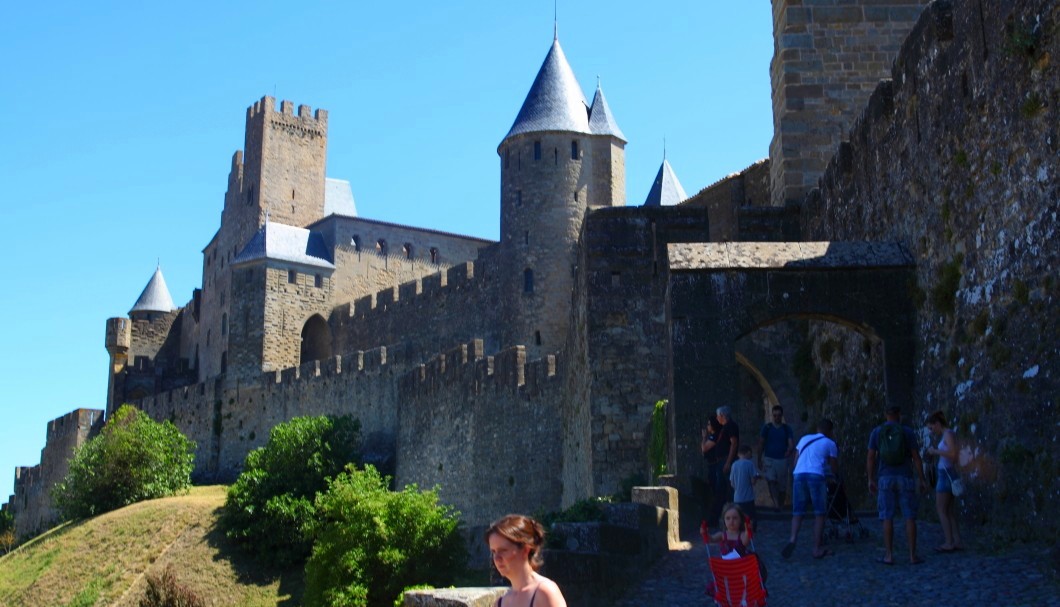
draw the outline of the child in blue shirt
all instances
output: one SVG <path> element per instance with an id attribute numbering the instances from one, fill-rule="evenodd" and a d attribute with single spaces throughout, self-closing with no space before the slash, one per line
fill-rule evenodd
<path id="1" fill-rule="evenodd" d="M 757 515 L 755 507 L 755 498 L 754 483 L 762 476 L 752 460 L 752 448 L 748 445 L 741 445 L 738 450 L 738 460 L 732 464 L 729 479 L 734 491 L 734 503 L 751 519 L 752 530 L 756 529 Z"/>

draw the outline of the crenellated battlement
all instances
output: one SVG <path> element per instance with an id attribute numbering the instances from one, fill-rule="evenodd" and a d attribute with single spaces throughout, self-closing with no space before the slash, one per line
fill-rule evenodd
<path id="1" fill-rule="evenodd" d="M 465 386 L 477 395 L 489 386 L 513 392 L 523 390 L 535 393 L 556 376 L 556 355 L 551 355 L 528 362 L 525 346 L 519 345 L 504 349 L 491 356 L 484 356 L 484 340 L 476 339 L 438 355 L 410 371 L 400 379 L 401 389 L 406 394 L 423 396 L 456 386 Z"/>
<path id="2" fill-rule="evenodd" d="M 291 123 L 299 122 L 305 126 L 318 126 L 326 131 L 328 119 L 328 114 L 326 110 L 318 109 L 313 113 L 309 105 L 299 105 L 297 115 L 295 115 L 293 102 L 288 100 L 282 100 L 278 112 L 276 108 L 276 98 L 266 95 L 247 109 L 247 118 L 248 122 L 259 117 L 272 120 L 297 119 L 287 121 Z"/>
<path id="3" fill-rule="evenodd" d="M 444 271 L 440 271 L 399 285 L 381 290 L 374 294 L 355 299 L 354 303 L 336 307 L 340 314 L 356 319 L 364 319 L 374 313 L 381 313 L 398 305 L 411 304 L 419 297 L 430 297 L 469 287 L 475 277 L 475 262 L 468 261 L 453 266 Z"/>
<path id="4" fill-rule="evenodd" d="M 86 432 L 103 418 L 103 410 L 79 408 L 75 410 L 48 422 L 46 443 L 49 443 L 81 430 Z"/>

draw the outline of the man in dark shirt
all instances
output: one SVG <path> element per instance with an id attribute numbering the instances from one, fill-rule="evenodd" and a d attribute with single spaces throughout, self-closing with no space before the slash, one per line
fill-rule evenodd
<path id="1" fill-rule="evenodd" d="M 728 480 L 732 464 L 737 458 L 737 452 L 739 445 L 739 427 L 731 418 L 731 408 L 727 406 L 717 407 L 716 416 L 721 428 L 717 436 L 713 449 L 717 454 L 718 463 L 710 467 L 710 480 L 712 495 L 710 512 L 707 519 L 712 524 L 718 524 L 723 505 L 732 500 L 732 488 Z"/>
<path id="2" fill-rule="evenodd" d="M 789 475 L 789 458 L 794 452 L 794 444 L 792 428 L 783 421 L 783 408 L 779 405 L 773 405 L 772 410 L 772 420 L 763 425 L 758 444 L 758 466 L 767 480 L 770 494 L 775 506 L 780 510 L 785 504 Z"/>

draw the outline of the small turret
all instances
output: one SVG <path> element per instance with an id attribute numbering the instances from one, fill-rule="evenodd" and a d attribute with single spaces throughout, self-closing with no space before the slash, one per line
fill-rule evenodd
<path id="1" fill-rule="evenodd" d="M 153 314 L 161 313 L 163 314 L 171 312 L 176 309 L 159 265 L 129 313 L 132 320 L 151 320 Z"/>
<path id="2" fill-rule="evenodd" d="M 595 206 L 625 206 L 625 175 L 624 148 L 627 141 L 612 114 L 598 79 L 597 87 L 590 110 L 589 123 L 593 138 L 593 166 L 592 183 L 588 204 Z"/>
<path id="3" fill-rule="evenodd" d="M 645 201 L 643 206 L 671 206 L 676 205 L 686 200 L 688 196 L 682 186 L 668 161 L 664 156 L 662 164 Z"/>

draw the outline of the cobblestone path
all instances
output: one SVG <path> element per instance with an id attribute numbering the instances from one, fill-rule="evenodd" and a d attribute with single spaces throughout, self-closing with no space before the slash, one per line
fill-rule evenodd
<path id="1" fill-rule="evenodd" d="M 861 519 L 871 537 L 852 541 L 834 540 L 827 545 L 835 554 L 819 560 L 812 559 L 812 520 L 804 521 L 795 553 L 787 561 L 779 555 L 790 533 L 790 518 L 771 512 L 768 520 L 761 520 L 754 544 L 768 567 L 768 606 L 773 607 L 804 606 L 848 606 L 1003 607 L 1024 605 L 1060 607 L 1060 585 L 1048 571 L 1048 555 L 1042 546 L 1014 548 L 999 554 L 980 548 L 938 555 L 932 548 L 942 543 L 940 527 L 934 523 L 920 521 L 918 535 L 919 552 L 926 562 L 915 566 L 909 564 L 903 524 L 896 524 L 895 565 L 887 566 L 875 562 L 883 554 L 879 521 L 868 515 Z M 704 546 L 698 537 L 686 536 L 691 548 L 671 552 L 652 567 L 647 576 L 615 607 L 713 606 L 705 593 L 706 583 L 711 579 Z"/>

